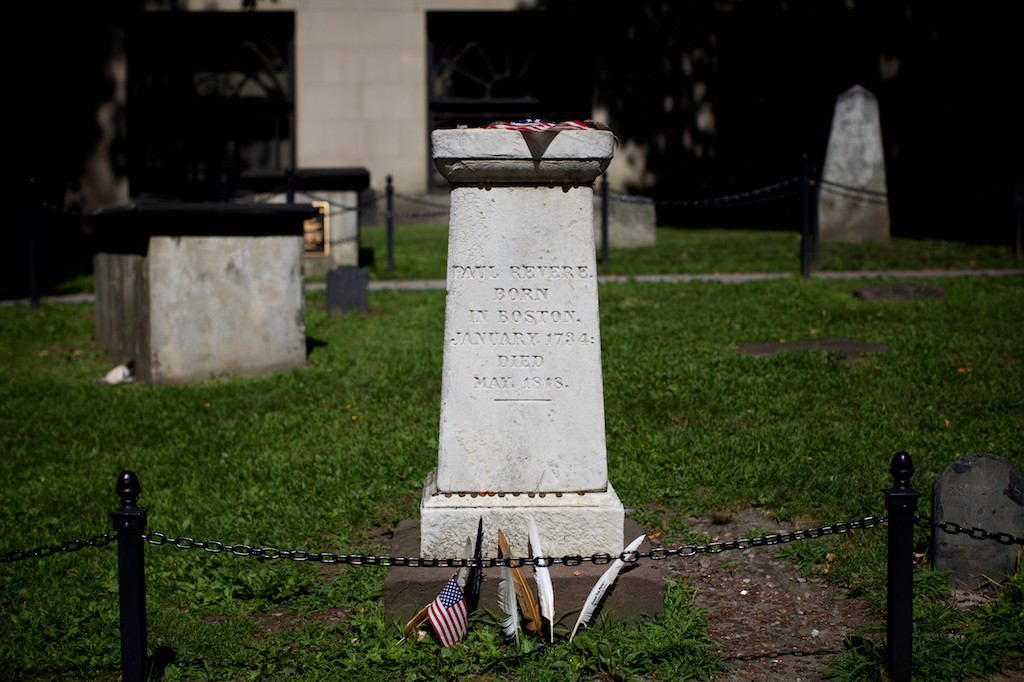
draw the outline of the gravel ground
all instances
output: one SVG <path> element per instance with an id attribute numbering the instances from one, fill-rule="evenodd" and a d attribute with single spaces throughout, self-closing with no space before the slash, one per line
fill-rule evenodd
<path id="1" fill-rule="evenodd" d="M 718 554 L 666 560 L 668 577 L 685 580 L 695 591 L 694 605 L 708 609 L 708 632 L 729 670 L 715 678 L 715 682 L 740 682 L 770 680 L 805 682 L 825 680 L 820 670 L 845 650 L 844 639 L 848 636 L 861 634 L 865 626 L 878 623 L 869 616 L 866 605 L 858 599 L 841 599 L 839 590 L 820 578 L 801 576 L 795 564 L 777 557 L 779 546 L 722 552 Z M 808 527 L 780 523 L 762 510 L 753 509 L 731 514 L 727 523 L 716 523 L 709 519 L 691 519 L 691 529 L 715 539 L 727 540 L 747 536 L 755 527 L 771 532 Z M 962 682 L 1024 682 L 1024 669 L 991 676 L 983 680 L 966 680 Z M 957 593 L 957 600 L 962 607 L 984 601 L 984 596 L 973 593 Z"/>
<path id="2" fill-rule="evenodd" d="M 795 565 L 778 557 L 779 546 L 775 546 L 671 560 L 667 568 L 671 576 L 685 580 L 695 591 L 695 606 L 708 608 L 708 632 L 730 669 L 715 679 L 719 682 L 735 682 L 753 680 L 786 680 L 803 682 L 824 679 L 819 671 L 833 658 L 844 651 L 843 638 L 858 633 L 869 621 L 866 606 L 856 599 L 838 599 L 837 589 L 819 579 L 801 577 Z M 693 519 L 692 528 L 713 538 L 728 539 L 743 537 L 753 529 L 794 530 L 796 526 L 784 527 L 760 510 L 755 509 L 732 514 L 728 523 L 715 523 L 707 519 Z"/>

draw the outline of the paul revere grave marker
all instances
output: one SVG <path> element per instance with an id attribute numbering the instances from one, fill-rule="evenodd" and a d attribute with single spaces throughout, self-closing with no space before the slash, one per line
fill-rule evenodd
<path id="1" fill-rule="evenodd" d="M 486 547 L 495 547 L 499 527 L 514 546 L 526 551 L 526 518 L 534 517 L 548 555 L 622 551 L 624 509 L 607 479 L 596 262 L 593 229 L 593 183 L 614 154 L 614 134 L 575 123 L 438 130 L 431 135 L 435 165 L 452 184 L 438 466 L 427 478 L 421 504 L 421 553 L 425 556 L 457 556 L 483 517 Z"/>

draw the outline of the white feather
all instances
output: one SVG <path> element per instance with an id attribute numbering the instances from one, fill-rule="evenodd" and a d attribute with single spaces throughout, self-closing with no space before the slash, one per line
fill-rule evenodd
<path id="1" fill-rule="evenodd" d="M 539 563 L 534 566 L 534 575 L 538 590 L 541 614 L 548 620 L 550 628 L 550 641 L 553 642 L 554 611 L 553 590 L 549 569 Z M 528 530 L 532 556 L 536 558 L 544 556 L 542 550 L 538 531 L 532 515 L 528 520 Z"/>
<path id="2" fill-rule="evenodd" d="M 518 641 L 519 623 L 518 602 L 516 597 L 511 568 L 504 565 L 501 569 L 501 579 L 499 584 L 498 607 L 508 616 L 500 622 L 504 633 Z"/>
<path id="3" fill-rule="evenodd" d="M 580 626 L 586 624 L 603 598 L 607 590 L 615 581 L 619 572 L 624 565 L 620 555 L 602 575 L 589 594 L 586 600 L 570 636 L 570 642 Z M 624 549 L 623 553 L 635 552 L 646 536 L 642 535 L 635 539 Z"/>

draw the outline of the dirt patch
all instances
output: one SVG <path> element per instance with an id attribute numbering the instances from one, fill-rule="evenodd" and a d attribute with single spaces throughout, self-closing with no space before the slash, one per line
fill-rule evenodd
<path id="1" fill-rule="evenodd" d="M 802 577 L 794 564 L 778 557 L 779 546 L 723 552 L 719 554 L 673 559 L 665 563 L 670 577 L 684 580 L 696 591 L 694 605 L 708 609 L 708 633 L 729 669 L 715 679 L 719 682 L 762 680 L 816 681 L 825 679 L 819 671 L 844 650 L 844 637 L 859 633 L 869 620 L 866 606 L 858 600 L 841 598 L 838 590 L 820 579 Z M 753 509 L 709 519 L 692 519 L 691 526 L 694 531 L 722 540 L 749 536 L 751 529 L 760 528 L 768 532 L 796 530 L 797 526 L 781 524 L 761 510 Z"/>

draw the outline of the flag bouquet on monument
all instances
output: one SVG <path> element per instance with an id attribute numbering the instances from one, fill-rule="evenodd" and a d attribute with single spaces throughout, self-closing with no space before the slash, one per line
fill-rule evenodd
<path id="1" fill-rule="evenodd" d="M 501 576 L 498 588 L 498 606 L 504 617 L 500 622 L 503 632 L 516 642 L 520 642 L 520 632 L 525 631 L 535 635 L 543 641 L 546 622 L 548 643 L 554 642 L 554 599 L 552 583 L 535 522 L 530 517 L 528 525 L 530 555 L 534 560 L 534 578 L 539 599 L 535 597 L 502 531 L 498 529 L 498 558 L 509 560 L 501 568 Z M 438 596 L 429 604 L 421 609 L 405 626 L 403 640 L 410 637 L 429 621 L 443 647 L 452 646 L 461 640 L 468 628 L 468 619 L 479 604 L 483 531 L 481 518 L 475 544 L 467 537 L 465 552 L 467 566 L 460 567 L 446 583 Z M 622 557 L 635 553 L 646 536 L 640 535 L 632 541 L 602 575 L 590 592 L 582 608 L 568 640 L 573 640 L 580 627 L 587 624 L 625 564 Z"/>

